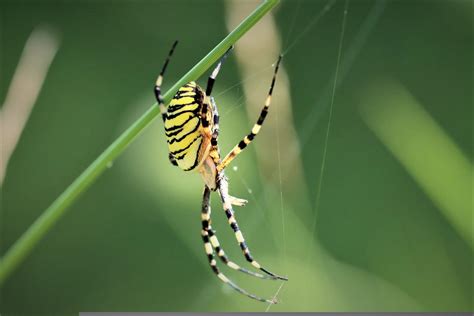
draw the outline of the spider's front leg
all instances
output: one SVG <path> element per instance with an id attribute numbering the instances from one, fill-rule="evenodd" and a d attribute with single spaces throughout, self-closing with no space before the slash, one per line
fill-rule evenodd
<path id="1" fill-rule="evenodd" d="M 161 87 L 166 69 L 173 53 L 179 41 L 175 41 L 172 47 L 169 52 L 166 60 L 158 77 L 157 78 L 154 89 L 155 96 L 159 106 L 163 121 L 167 120 L 166 119 L 166 114 L 167 110 L 166 109 L 161 91 Z"/>
<path id="2" fill-rule="evenodd" d="M 217 168 L 219 172 L 224 170 L 255 138 L 258 135 L 268 113 L 271 103 L 272 95 L 275 84 L 278 71 L 282 56 L 280 55 L 275 67 L 275 69 L 271 83 L 269 91 L 259 117 L 257 121 L 254 125 L 250 133 L 246 136 L 234 147 L 232 151 L 228 153 L 225 157 L 219 164 Z"/>
<path id="3" fill-rule="evenodd" d="M 162 115 L 163 122 L 165 122 L 167 115 L 167 110 L 164 103 L 163 97 L 161 91 L 161 85 L 162 85 L 165 72 L 171 57 L 175 49 L 178 42 L 179 41 L 175 41 L 172 47 L 169 52 L 166 60 L 158 77 L 157 78 L 154 89 L 155 96 L 159 106 L 161 115 Z M 176 166 L 178 165 L 174 157 L 170 154 L 169 155 L 169 160 L 172 165 Z"/>

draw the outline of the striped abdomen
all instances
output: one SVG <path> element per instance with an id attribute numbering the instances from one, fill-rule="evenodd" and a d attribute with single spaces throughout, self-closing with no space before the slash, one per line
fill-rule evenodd
<path id="1" fill-rule="evenodd" d="M 167 112 L 165 123 L 165 130 L 169 151 L 181 169 L 188 171 L 193 169 L 199 164 L 201 147 L 203 146 L 203 140 L 201 132 L 201 111 L 204 98 L 204 94 L 201 88 L 195 82 L 191 82 L 180 88 L 170 103 Z"/>

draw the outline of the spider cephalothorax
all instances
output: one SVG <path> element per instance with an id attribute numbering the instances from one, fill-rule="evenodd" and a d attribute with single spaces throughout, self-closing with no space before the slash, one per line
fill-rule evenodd
<path id="1" fill-rule="evenodd" d="M 165 133 L 168 145 L 170 163 L 186 171 L 197 170 L 201 175 L 205 184 L 201 214 L 202 226 L 201 233 L 209 263 L 214 273 L 225 283 L 244 295 L 263 302 L 275 303 L 275 300 L 265 299 L 249 293 L 239 287 L 222 273 L 217 266 L 215 255 L 219 257 L 224 264 L 233 269 L 261 278 L 287 280 L 286 277 L 279 276 L 262 267 L 251 255 L 235 217 L 232 205 L 244 206 L 247 201 L 228 195 L 228 181 L 224 174 L 224 170 L 230 163 L 258 134 L 268 112 L 271 102 L 271 97 L 281 57 L 278 59 L 269 92 L 258 120 L 249 134 L 245 137 L 221 160 L 218 144 L 219 128 L 219 117 L 216 104 L 211 94 L 216 77 L 230 49 L 223 56 L 208 79 L 206 90 L 204 90 L 193 81 L 188 83 L 179 89 L 169 104 L 168 108 L 165 107 L 161 93 L 161 85 L 166 68 L 177 43 L 175 42 L 166 60 L 155 86 L 155 94 L 158 101 L 165 127 Z M 211 226 L 210 191 L 218 191 L 222 201 L 224 210 L 229 224 L 233 230 L 238 243 L 247 261 L 251 263 L 253 267 L 263 272 L 264 274 L 257 273 L 243 268 L 228 259 L 221 246 Z"/>

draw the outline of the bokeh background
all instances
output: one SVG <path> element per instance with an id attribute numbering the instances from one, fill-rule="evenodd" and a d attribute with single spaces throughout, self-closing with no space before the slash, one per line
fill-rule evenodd
<path id="1" fill-rule="evenodd" d="M 248 205 L 236 211 L 239 222 L 255 257 L 273 271 L 290 276 L 287 283 L 257 280 L 222 268 L 245 289 L 268 298 L 277 294 L 280 303 L 269 311 L 473 311 L 472 228 L 472 1 L 350 1 L 328 140 L 325 144 L 345 1 L 337 1 L 319 18 L 327 1 L 284 1 L 240 41 L 220 74 L 214 90 L 221 114 L 221 148 L 225 153 L 251 128 L 266 94 L 277 52 L 286 51 L 277 93 L 267 123 L 257 141 L 235 161 L 236 168 L 227 170 L 232 194 L 250 200 Z M 57 197 L 113 140 L 154 103 L 152 85 L 173 40 L 181 40 L 164 81 L 165 90 L 218 43 L 241 16 L 249 14 L 258 1 L 3 1 L 0 5 L 1 33 L 1 65 L 0 100 L 5 100 L 25 45 L 34 30 L 42 29 L 58 46 L 26 125 L 8 163 L 1 191 L 1 255 Z M 0 313 L 76 313 L 80 311 L 266 311 L 267 305 L 250 300 L 223 286 L 209 270 L 200 237 L 201 180 L 197 174 L 185 174 L 168 163 L 161 121 L 157 118 L 68 211 L 0 289 Z M 214 194 L 213 209 L 214 225 L 229 256 L 244 265 L 243 259 Z M 2 144 L 12 135 L 2 122 Z M 25 92 L 31 82 L 24 81 Z"/>

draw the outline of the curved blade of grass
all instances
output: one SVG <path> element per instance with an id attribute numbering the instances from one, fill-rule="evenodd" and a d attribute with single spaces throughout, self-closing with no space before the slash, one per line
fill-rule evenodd
<path id="1" fill-rule="evenodd" d="M 377 84 L 367 90 L 362 103 L 361 111 L 363 118 L 369 127 L 421 187 L 459 234 L 474 249 L 474 239 L 472 232 L 472 166 L 469 160 L 455 143 L 443 129 L 411 94 L 401 84 L 387 80 L 383 81 L 379 80 Z"/>
<path id="2" fill-rule="evenodd" d="M 25 258 L 32 250 L 35 246 L 65 212 L 68 207 L 77 199 L 79 195 L 87 189 L 107 167 L 107 165 L 119 156 L 127 147 L 150 123 L 155 118 L 161 113 L 156 103 L 146 112 L 120 136 L 60 195 L 11 247 L 0 262 L 0 287 L 6 279 Z M 169 89 L 164 95 L 164 99 L 166 104 L 168 103 L 179 88 L 188 82 L 197 79 L 219 59 L 231 45 L 232 45 L 241 37 L 280 1 L 278 0 L 266 0 L 259 6 L 210 52 Z"/>

